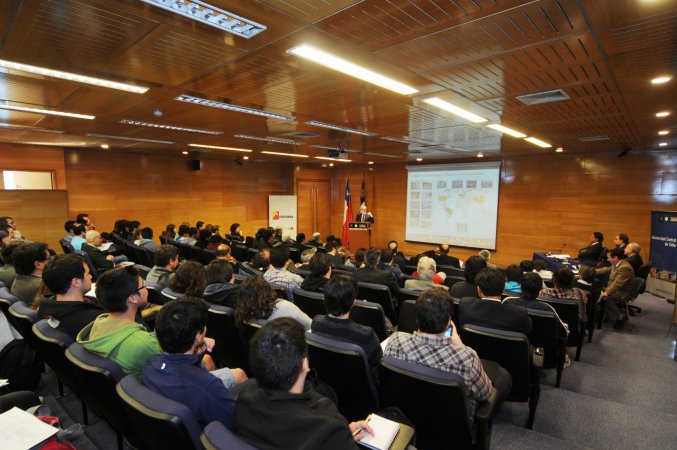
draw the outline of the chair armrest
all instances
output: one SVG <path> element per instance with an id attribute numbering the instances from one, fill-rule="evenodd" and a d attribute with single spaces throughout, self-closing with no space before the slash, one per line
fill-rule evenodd
<path id="1" fill-rule="evenodd" d="M 490 421 L 492 417 L 496 405 L 497 397 L 497 390 L 492 387 L 492 390 L 488 399 L 478 404 L 476 409 L 475 418 L 477 424 L 482 423 Z"/>
<path id="2" fill-rule="evenodd" d="M 541 368 L 543 367 L 544 357 L 544 349 L 539 347 L 538 347 L 534 349 L 534 353 L 532 357 L 532 364 L 534 367 Z"/>

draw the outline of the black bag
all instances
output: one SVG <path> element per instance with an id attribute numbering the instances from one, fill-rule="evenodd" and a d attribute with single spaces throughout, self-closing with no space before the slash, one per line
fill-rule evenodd
<path id="1" fill-rule="evenodd" d="M 7 344 L 0 352 L 0 379 L 9 379 L 9 385 L 2 388 L 4 392 L 13 392 L 22 390 L 35 391 L 37 388 L 41 377 L 42 367 L 42 361 L 31 346 L 22 339 L 14 339 Z"/>

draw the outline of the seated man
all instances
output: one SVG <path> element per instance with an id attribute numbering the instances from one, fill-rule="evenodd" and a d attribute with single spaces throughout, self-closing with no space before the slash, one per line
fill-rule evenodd
<path id="1" fill-rule="evenodd" d="M 179 232 L 184 231 L 181 237 L 177 241 L 184 244 L 191 245 L 195 245 L 197 241 L 197 237 L 198 231 L 195 227 L 188 227 L 182 230 L 181 227 Z"/>
<path id="2" fill-rule="evenodd" d="M 464 266 L 464 275 L 465 281 L 453 285 L 450 292 L 452 297 L 460 299 L 464 297 L 477 297 L 477 287 L 475 283 L 475 278 L 481 270 L 487 267 L 487 263 L 485 259 L 480 256 L 474 255 L 467 259 Z"/>
<path id="3" fill-rule="evenodd" d="M 0 281 L 3 282 L 8 289 L 11 289 L 12 285 L 17 274 L 15 269 L 13 260 L 12 255 L 15 249 L 21 244 L 17 241 L 13 241 L 7 244 L 9 245 L 2 246 L 1 257 L 3 265 L 0 269 Z"/>
<path id="4" fill-rule="evenodd" d="M 171 279 L 174 275 L 174 271 L 178 265 L 179 259 L 178 249 L 175 245 L 164 244 L 154 253 L 154 266 L 146 277 L 146 282 L 149 287 L 155 288 L 157 292 L 161 292 L 164 289 L 169 286 Z"/>
<path id="5" fill-rule="evenodd" d="M 91 277 L 89 269 L 82 256 L 77 254 L 60 254 L 47 264 L 43 272 L 43 280 L 46 286 L 54 296 L 43 296 L 39 299 L 37 313 L 39 318 L 50 318 L 52 325 L 75 340 L 78 334 L 84 327 L 92 322 L 101 314 L 106 311 L 96 303 L 88 300 L 83 296 L 91 289 Z"/>
<path id="6" fill-rule="evenodd" d="M 396 301 L 400 294 L 398 284 L 394 274 L 391 271 L 378 269 L 377 267 L 380 261 L 380 251 L 372 248 L 370 248 L 365 255 L 365 267 L 356 269 L 354 273 L 355 279 L 359 282 L 366 282 L 379 284 L 387 286 L 393 299 Z"/>
<path id="7" fill-rule="evenodd" d="M 324 292 L 332 273 L 332 268 L 328 255 L 324 253 L 316 253 L 311 259 L 309 264 L 311 273 L 310 275 L 306 276 L 301 285 L 301 289 L 314 292 Z"/>
<path id="8" fill-rule="evenodd" d="M 324 303 L 327 315 L 319 315 L 314 318 L 311 325 L 311 333 L 326 336 L 358 345 L 363 348 L 368 360 L 375 381 L 378 381 L 378 367 L 382 359 L 383 353 L 377 336 L 372 328 L 357 323 L 348 317 L 357 295 L 357 283 L 351 275 L 342 274 L 332 278 L 327 285 L 324 297 Z"/>
<path id="9" fill-rule="evenodd" d="M 552 280 L 553 272 L 549 270 L 547 270 L 547 266 L 544 260 L 540 259 L 535 259 L 533 263 L 533 271 L 539 275 L 543 281 L 548 281 L 548 282 Z"/>
<path id="10" fill-rule="evenodd" d="M 604 238 L 603 233 L 595 231 L 590 237 L 590 246 L 580 249 L 578 255 L 578 260 L 588 265 L 595 266 L 599 257 L 603 250 L 603 242 Z"/>
<path id="11" fill-rule="evenodd" d="M 332 267 L 335 268 L 343 265 L 343 258 L 340 256 L 338 254 L 337 246 L 335 242 L 328 242 L 325 246 L 325 252 L 329 258 L 329 261 Z"/>
<path id="12" fill-rule="evenodd" d="M 586 265 L 582 265 L 579 269 L 579 273 L 576 282 L 576 287 L 586 293 L 589 302 L 591 302 L 593 306 L 597 304 L 600 298 L 601 292 L 602 294 L 603 285 L 600 281 L 596 279 L 596 271 L 593 267 Z M 589 309 L 591 305 L 588 305 L 588 311 Z"/>
<path id="13" fill-rule="evenodd" d="M 492 391 L 492 382 L 483 367 L 482 363 L 474 350 L 468 347 L 464 346 L 451 320 L 452 308 L 451 298 L 446 291 L 432 288 L 422 292 L 416 301 L 415 307 L 418 326 L 418 331 L 413 334 L 402 332 L 397 332 L 390 337 L 383 355 L 441 370 L 458 374 L 463 380 L 466 388 L 469 417 L 474 418 L 477 402 L 487 400 Z M 452 332 L 448 337 L 445 333 L 450 327 Z"/>
<path id="14" fill-rule="evenodd" d="M 234 309 L 236 308 L 239 294 L 239 285 L 235 285 L 235 278 L 232 264 L 225 260 L 219 259 L 214 259 L 205 267 L 206 282 L 207 284 L 204 290 L 202 297 L 206 302 L 220 304 Z"/>
<path id="15" fill-rule="evenodd" d="M 315 247 L 323 247 L 324 243 L 320 240 L 321 236 L 322 235 L 318 232 L 314 232 L 312 235 L 311 240 L 307 242 L 307 245 Z"/>
<path id="16" fill-rule="evenodd" d="M 317 252 L 315 248 L 309 248 L 311 249 L 306 249 L 301 252 L 300 260 L 301 258 L 301 263 L 295 267 L 296 269 L 305 270 L 310 270 L 309 263 L 312 258 Z"/>
<path id="17" fill-rule="evenodd" d="M 156 320 L 156 334 L 163 351 L 161 355 L 153 356 L 143 370 L 142 383 L 159 394 L 185 405 L 193 412 L 202 428 L 212 421 L 218 420 L 231 429 L 235 401 L 230 395 L 223 381 L 213 374 L 199 367 L 199 361 L 213 341 L 206 339 L 207 307 L 204 302 L 187 299 L 180 299 L 167 303 L 159 313 Z M 236 375 L 240 382 L 246 380 L 246 376 L 241 369 L 232 369 L 232 376 Z"/>
<path id="18" fill-rule="evenodd" d="M 596 270 L 597 275 L 610 273 L 609 281 L 607 287 L 602 293 L 606 312 L 614 314 L 617 318 L 613 328 L 617 329 L 621 329 L 628 318 L 621 308 L 617 306 L 616 302 L 626 302 L 631 299 L 634 292 L 634 272 L 630 263 L 624 259 L 625 255 L 622 248 L 615 248 L 609 252 L 608 257 L 611 267 L 607 267 Z"/>
<path id="19" fill-rule="evenodd" d="M 461 267 L 459 259 L 453 256 L 449 255 L 450 247 L 448 244 L 439 244 L 434 253 L 433 258 L 438 266 L 441 265 L 459 268 Z"/>
<path id="20" fill-rule="evenodd" d="M 504 286 L 504 277 L 498 270 L 485 268 L 476 277 L 477 290 L 479 298 L 462 298 L 459 307 L 459 325 L 472 324 L 502 330 L 517 332 L 527 335 L 531 332 L 532 323 L 525 308 L 501 303 L 501 297 Z"/>
<path id="21" fill-rule="evenodd" d="M 401 268 L 398 265 L 394 263 L 394 257 L 392 253 L 389 249 L 384 249 L 381 254 L 381 260 L 378 268 L 384 270 L 389 270 L 395 275 L 396 279 L 400 279 L 403 275 Z"/>
<path id="22" fill-rule="evenodd" d="M 39 290 L 42 284 L 42 274 L 45 267 L 51 258 L 48 249 L 48 245 L 44 243 L 33 242 L 22 244 L 15 248 L 12 254 L 12 259 L 14 263 L 14 267 L 17 275 L 11 287 L 11 293 L 28 305 L 32 305 Z"/>
<path id="23" fill-rule="evenodd" d="M 285 449 L 356 449 L 355 441 L 362 439 L 368 433 L 374 433 L 365 421 L 347 423 L 332 401 L 315 392 L 310 385 L 304 382 L 310 369 L 304 327 L 291 318 L 278 318 L 267 323 L 256 333 L 250 345 L 250 366 L 257 383 L 247 384 L 237 399 L 233 423 L 233 432 L 257 448 L 262 450 Z"/>
<path id="24" fill-rule="evenodd" d="M 641 248 L 637 242 L 630 242 L 625 248 L 625 253 L 627 261 L 632 265 L 636 277 L 640 268 L 644 263 L 640 253 L 641 252 Z"/>
<path id="25" fill-rule="evenodd" d="M 522 279 L 523 273 L 522 269 L 518 266 L 514 264 L 507 266 L 505 273 L 506 275 L 506 280 L 504 290 L 506 293 L 513 294 L 520 294 L 521 292 L 520 284 Z"/>
<path id="26" fill-rule="evenodd" d="M 127 266 L 122 268 L 109 270 L 99 277 L 96 284 L 96 299 L 110 312 L 101 315 L 92 323 L 85 327 L 77 337 L 77 341 L 90 351 L 100 356 L 109 358 L 119 364 L 126 374 L 132 374 L 139 378 L 144 365 L 150 357 L 161 353 L 161 349 L 156 337 L 146 330 L 144 326 L 135 321 L 137 310 L 147 303 L 148 292 L 144 281 L 135 266 Z"/>
<path id="27" fill-rule="evenodd" d="M 477 254 L 481 257 L 486 261 L 487 267 L 488 268 L 493 269 L 497 269 L 496 265 L 490 262 L 491 254 L 489 250 L 485 249 L 483 249 Z"/>
<path id="28" fill-rule="evenodd" d="M 95 267 L 100 273 L 113 268 L 115 265 L 115 257 L 102 251 L 97 247 L 101 247 L 102 239 L 100 233 L 95 230 L 86 231 L 86 237 L 87 243 L 82 246 L 82 251 L 85 251 L 90 257 Z"/>
<path id="29" fill-rule="evenodd" d="M 572 271 L 568 267 L 564 267 L 557 270 L 553 273 L 553 288 L 543 288 L 540 294 L 541 297 L 561 299 L 569 302 L 578 304 L 579 314 L 579 319 L 584 323 L 587 319 L 586 309 L 587 297 L 585 293 L 575 286 L 575 278 Z"/>
<path id="30" fill-rule="evenodd" d="M 421 291 L 435 287 L 439 287 L 448 290 L 447 286 L 435 284 L 432 280 L 436 273 L 436 264 L 434 259 L 424 256 L 418 259 L 417 268 L 418 279 L 407 279 L 404 284 L 404 288 L 410 290 Z"/>
<path id="31" fill-rule="evenodd" d="M 70 243 L 75 236 L 74 234 L 74 230 L 76 226 L 76 222 L 71 220 L 67 220 L 64 225 L 64 228 L 67 233 L 64 237 L 64 241 L 65 240 Z"/>
<path id="32" fill-rule="evenodd" d="M 87 232 L 86 226 L 81 224 L 76 226 L 73 233 L 74 235 L 70 241 L 71 244 L 74 250 L 78 251 L 82 250 L 82 246 L 87 243 L 86 238 L 86 230 Z"/>
<path id="33" fill-rule="evenodd" d="M 152 240 L 153 236 L 153 230 L 149 227 L 145 227 L 140 230 L 141 237 L 141 241 L 139 245 L 141 247 L 152 251 L 156 251 L 159 247 L 157 243 Z"/>
<path id="34" fill-rule="evenodd" d="M 284 286 L 288 292 L 301 287 L 302 282 L 304 281 L 302 277 L 287 270 L 287 268 L 291 262 L 289 248 L 285 245 L 279 245 L 270 250 L 270 268 L 263 274 L 263 278 L 269 283 L 275 283 Z"/>

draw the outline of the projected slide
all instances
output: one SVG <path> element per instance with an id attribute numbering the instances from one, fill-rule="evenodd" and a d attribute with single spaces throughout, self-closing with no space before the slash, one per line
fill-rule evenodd
<path id="1" fill-rule="evenodd" d="M 456 246 L 495 249 L 496 237 L 500 162 L 490 163 L 452 164 L 425 166 L 408 166 L 406 228 L 406 240 L 411 241 L 431 243 L 446 243 Z"/>

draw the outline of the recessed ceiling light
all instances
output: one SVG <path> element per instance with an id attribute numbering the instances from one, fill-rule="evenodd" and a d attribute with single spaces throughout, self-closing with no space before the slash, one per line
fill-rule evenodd
<path id="1" fill-rule="evenodd" d="M 477 155 L 478 158 L 483 158 L 484 156 L 485 155 L 481 152 L 480 151 Z"/>
<path id="2" fill-rule="evenodd" d="M 247 160 L 249 159 L 249 156 L 243 156 L 242 159 Z"/>
<path id="3" fill-rule="evenodd" d="M 409 95 L 419 92 L 416 89 L 360 66 L 307 44 L 303 44 L 287 51 L 329 68 L 368 82 L 403 95 Z"/>
<path id="4" fill-rule="evenodd" d="M 343 162 L 352 162 L 352 160 L 348 159 L 337 158 L 327 157 L 316 156 L 315 159 L 325 160 Z"/>
<path id="5" fill-rule="evenodd" d="M 107 144 L 102 144 L 99 146 L 103 149 L 108 149 L 109 147 L 109 145 Z"/>
<path id="6" fill-rule="evenodd" d="M 266 142 L 293 145 L 305 145 L 301 142 L 289 139 L 273 137 L 262 137 L 243 134 L 235 134 L 234 137 L 238 138 L 254 140 L 262 141 Z"/>
<path id="7" fill-rule="evenodd" d="M 421 162 L 423 159 L 419 157 L 420 158 L 416 158 L 417 163 L 418 162 Z"/>
<path id="8" fill-rule="evenodd" d="M 471 112 L 436 97 L 432 97 L 434 98 L 429 98 L 422 100 L 426 103 L 444 110 L 461 117 L 474 123 L 480 123 L 487 122 L 488 120 Z"/>
<path id="9" fill-rule="evenodd" d="M 53 115 L 91 120 L 95 119 L 96 116 L 61 111 L 27 107 L 17 106 L 5 104 L 0 104 L 0 109 L 4 109 L 23 112 L 41 114 L 49 115 Z"/>
<path id="10" fill-rule="evenodd" d="M 373 161 L 369 161 L 368 163 L 369 165 L 373 165 L 375 163 Z"/>
<path id="11" fill-rule="evenodd" d="M 491 124 L 486 127 L 491 128 L 502 133 L 518 138 L 524 138 L 528 136 L 522 133 L 503 126 L 499 124 Z"/>
<path id="12" fill-rule="evenodd" d="M 341 126 L 313 120 L 305 122 L 305 124 L 344 132 L 349 133 L 365 136 L 376 136 L 376 133 L 363 131 L 361 130 Z"/>
<path id="13" fill-rule="evenodd" d="M 654 84 L 662 84 L 667 82 L 671 80 L 673 78 L 670 76 L 661 76 L 651 80 L 651 83 Z"/>
<path id="14" fill-rule="evenodd" d="M 668 143 L 666 142 L 662 142 L 658 144 L 660 145 L 659 146 L 663 147 L 668 145 Z"/>
<path id="15" fill-rule="evenodd" d="M 194 104 L 243 113 L 281 120 L 294 120 L 294 116 L 290 115 L 275 113 L 257 109 L 233 105 L 228 103 L 215 101 L 192 96 L 186 95 L 180 95 L 175 98 L 175 100 Z"/>
<path id="16" fill-rule="evenodd" d="M 556 152 L 560 153 L 564 151 L 565 150 L 561 147 L 558 147 L 556 150 Z"/>
<path id="17" fill-rule="evenodd" d="M 248 39 L 267 29 L 267 27 L 258 23 L 226 11 L 199 0 L 141 0 L 144 2 L 197 21 L 219 29 Z"/>
<path id="18" fill-rule="evenodd" d="M 310 157 L 308 155 L 300 154 L 287 153 L 279 152 L 262 151 L 261 153 L 266 154 L 283 156 L 298 157 L 306 158 Z"/>
<path id="19" fill-rule="evenodd" d="M 552 145 L 548 143 L 538 139 L 536 138 L 530 137 L 525 139 L 527 141 L 542 148 L 548 148 L 552 147 Z"/>
<path id="20" fill-rule="evenodd" d="M 658 132 L 658 135 L 667 135 L 669 134 L 669 130 L 662 130 Z"/>
<path id="21" fill-rule="evenodd" d="M 223 150 L 241 152 L 252 152 L 252 150 L 250 149 L 227 147 L 210 145 L 196 144 L 188 144 L 189 147 L 200 148 Z"/>
<path id="22" fill-rule="evenodd" d="M 155 123 L 150 123 L 138 121 L 124 119 L 119 121 L 119 123 L 124 124 L 140 126 L 156 128 L 177 131 L 197 133 L 215 135 L 220 135 L 224 132 L 219 131 L 200 129 L 178 126 Z"/>
<path id="23" fill-rule="evenodd" d="M 102 138 L 109 139 L 113 139 L 130 141 L 134 141 L 150 143 L 167 144 L 174 144 L 177 142 L 171 141 L 157 140 L 153 139 L 135 138 L 120 136 L 93 133 L 89 133 L 85 136 L 92 137 Z"/>
<path id="24" fill-rule="evenodd" d="M 187 151 L 182 151 L 183 156 L 184 155 L 188 155 L 190 153 Z"/>
<path id="25" fill-rule="evenodd" d="M 670 112 L 666 111 L 664 111 L 656 113 L 656 117 L 666 117 L 670 115 Z"/>
<path id="26" fill-rule="evenodd" d="M 28 72 L 56 78 L 99 86 L 140 94 L 145 93 L 149 88 L 97 78 L 35 66 L 19 63 L 4 60 L 0 60 L 0 67 Z"/>
<path id="27" fill-rule="evenodd" d="M 29 141 L 18 141 L 11 143 L 17 145 L 19 144 L 24 145 L 47 146 L 68 147 L 87 147 L 91 146 L 91 142 L 51 142 Z"/>
<path id="28" fill-rule="evenodd" d="M 9 130 L 29 132 L 39 132 L 59 134 L 63 134 L 66 132 L 62 130 L 47 129 L 45 128 L 17 125 L 2 123 L 0 123 L 0 130 Z"/>
<path id="29" fill-rule="evenodd" d="M 329 167 L 334 167 L 334 163 L 329 163 Z"/>

